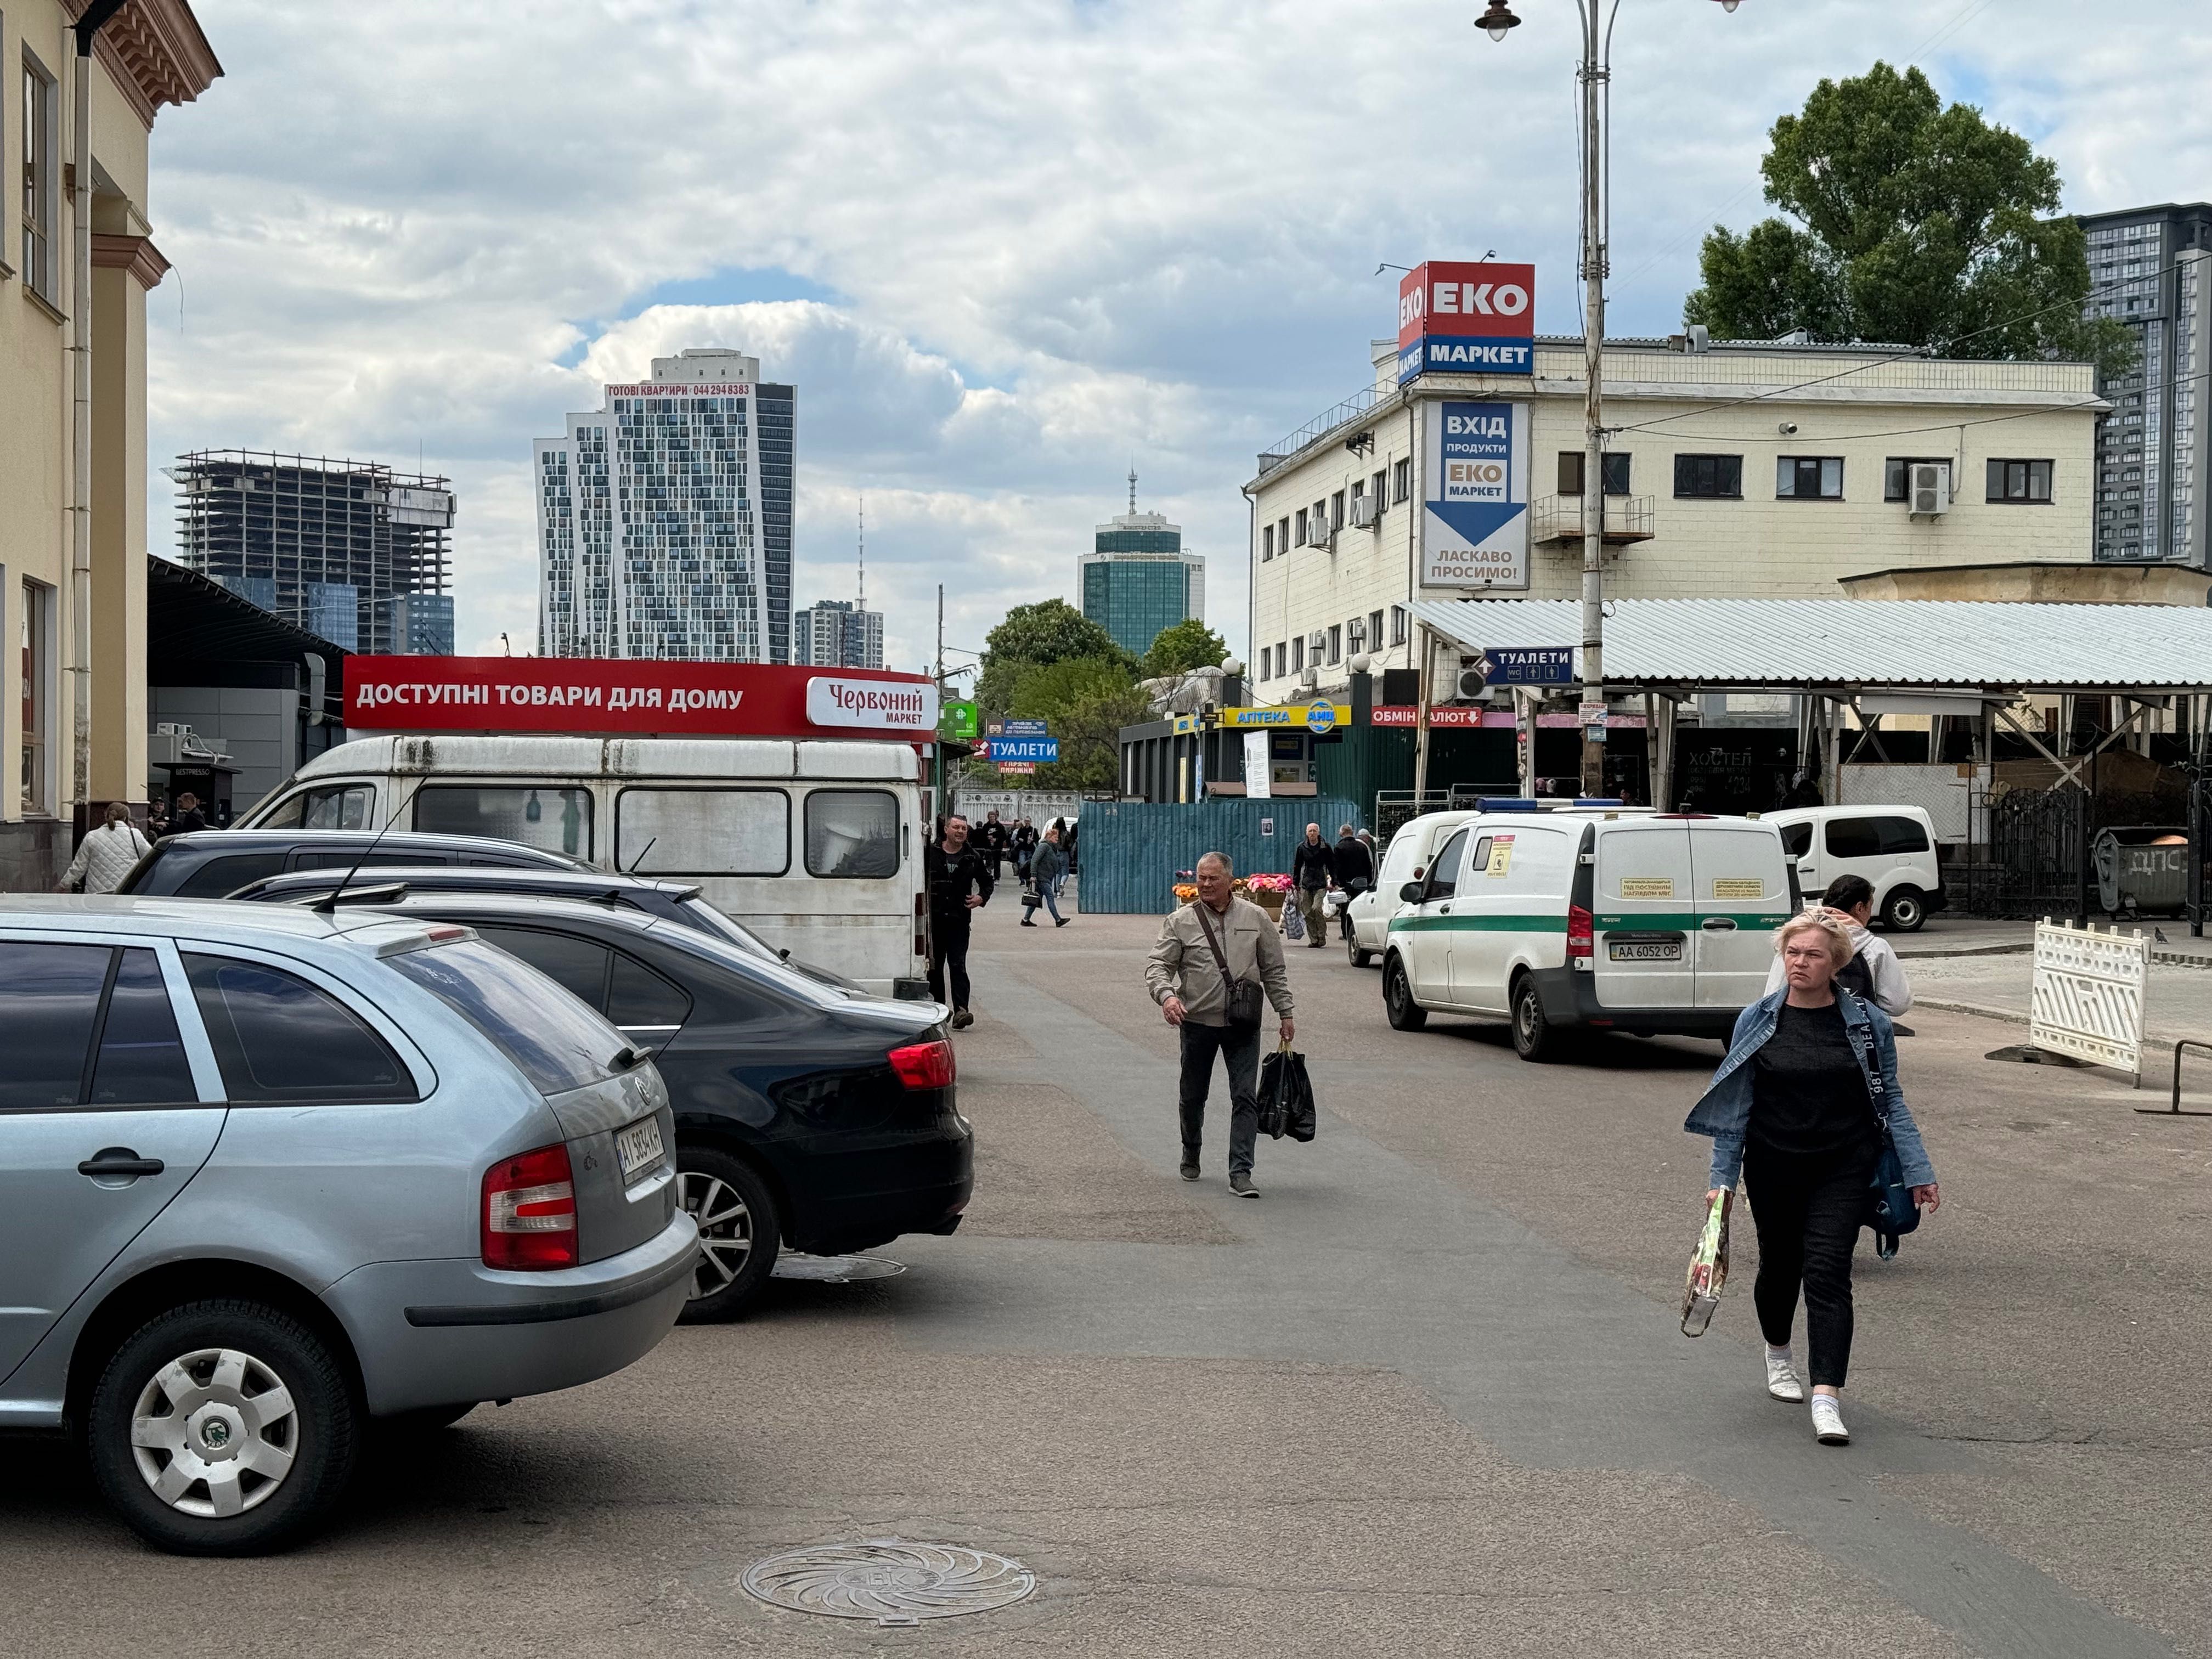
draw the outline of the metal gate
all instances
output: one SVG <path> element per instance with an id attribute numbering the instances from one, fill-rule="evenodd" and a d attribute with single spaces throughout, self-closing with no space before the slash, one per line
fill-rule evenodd
<path id="1" fill-rule="evenodd" d="M 2084 817 L 2089 797 L 2077 787 L 2047 790 L 2012 790 L 1984 796 L 1972 818 L 1987 825 L 1987 842 L 1967 848 L 1969 857 L 1953 863 L 1946 873 L 1954 907 L 1966 913 L 1982 916 L 2038 918 L 2077 915 L 2083 896 Z"/>

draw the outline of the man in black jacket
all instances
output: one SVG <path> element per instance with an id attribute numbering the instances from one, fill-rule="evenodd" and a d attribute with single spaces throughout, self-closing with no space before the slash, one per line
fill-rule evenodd
<path id="1" fill-rule="evenodd" d="M 1333 870 L 1336 884 L 1346 895 L 1346 908 L 1340 916 L 1342 938 L 1349 941 L 1352 932 L 1349 915 L 1349 901 L 1371 889 L 1375 874 L 1372 856 L 1366 844 L 1357 836 L 1352 824 L 1340 825 L 1340 838 L 1333 851 Z"/>
<path id="2" fill-rule="evenodd" d="M 1333 866 L 1332 848 L 1322 837 L 1318 823 L 1309 823 L 1294 856 L 1292 877 L 1296 902 L 1304 920 L 1309 948 L 1320 949 L 1325 945 L 1327 892 L 1331 884 Z"/>
<path id="3" fill-rule="evenodd" d="M 988 903 L 995 883 L 989 860 L 969 843 L 969 824 L 963 816 L 951 814 L 944 820 L 943 838 L 925 848 L 925 869 L 929 889 L 931 948 L 928 979 L 933 996 L 940 1002 L 950 1000 L 955 1011 L 951 1024 L 954 1029 L 965 1029 L 974 1023 L 969 1006 L 970 984 L 966 965 L 972 912 Z"/>

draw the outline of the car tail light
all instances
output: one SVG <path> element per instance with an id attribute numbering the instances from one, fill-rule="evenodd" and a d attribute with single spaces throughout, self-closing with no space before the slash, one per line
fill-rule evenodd
<path id="1" fill-rule="evenodd" d="M 1578 905 L 1571 905 L 1568 915 L 1566 954 L 1571 964 L 1579 962 L 1586 965 L 1592 959 L 1594 945 L 1594 918 L 1591 912 Z"/>
<path id="2" fill-rule="evenodd" d="M 914 901 L 915 926 L 914 930 L 914 953 L 916 957 L 927 960 L 930 957 L 930 945 L 927 930 L 928 915 L 928 898 L 927 890 L 915 894 Z"/>
<path id="3" fill-rule="evenodd" d="M 580 1260 L 572 1170 L 566 1145 L 556 1144 L 505 1158 L 488 1169 L 483 1179 L 481 1257 L 488 1267 L 516 1270 L 544 1270 L 577 1266 Z"/>
<path id="4" fill-rule="evenodd" d="M 941 1039 L 933 1042 L 906 1046 L 890 1051 L 887 1058 L 898 1074 L 903 1086 L 911 1090 L 944 1089 L 953 1085 L 956 1077 L 956 1064 L 951 1042 Z"/>

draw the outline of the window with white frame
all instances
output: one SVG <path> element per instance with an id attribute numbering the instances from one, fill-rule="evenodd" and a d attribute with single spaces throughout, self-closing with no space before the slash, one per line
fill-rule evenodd
<path id="1" fill-rule="evenodd" d="M 58 108 L 55 81 L 27 51 L 23 58 L 18 134 L 22 185 L 19 202 L 22 228 L 21 249 L 23 279 L 27 288 L 52 305 L 58 295 L 55 241 L 58 203 L 59 169 L 56 160 L 59 145 Z"/>
<path id="2" fill-rule="evenodd" d="M 1263 562 L 1272 561 L 1275 555 L 1274 530 L 1272 523 L 1261 527 L 1261 556 Z"/>
<path id="3" fill-rule="evenodd" d="M 1393 501 L 1397 504 L 1403 504 L 1410 499 L 1412 471 L 1411 458 L 1402 458 L 1395 462 L 1393 470 Z"/>
<path id="4" fill-rule="evenodd" d="M 1407 643 L 1409 630 L 1409 609 L 1405 606 L 1394 605 L 1389 608 L 1390 620 L 1390 644 L 1395 647 Z"/>

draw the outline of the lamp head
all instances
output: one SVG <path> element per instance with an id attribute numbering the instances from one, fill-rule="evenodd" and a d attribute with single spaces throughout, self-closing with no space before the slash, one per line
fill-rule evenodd
<path id="1" fill-rule="evenodd" d="M 1477 26 L 1486 31 L 1492 40 L 1502 42 L 1511 29 L 1519 26 L 1521 21 L 1510 9 L 1504 0 L 1491 0 L 1484 15 L 1477 21 Z"/>

